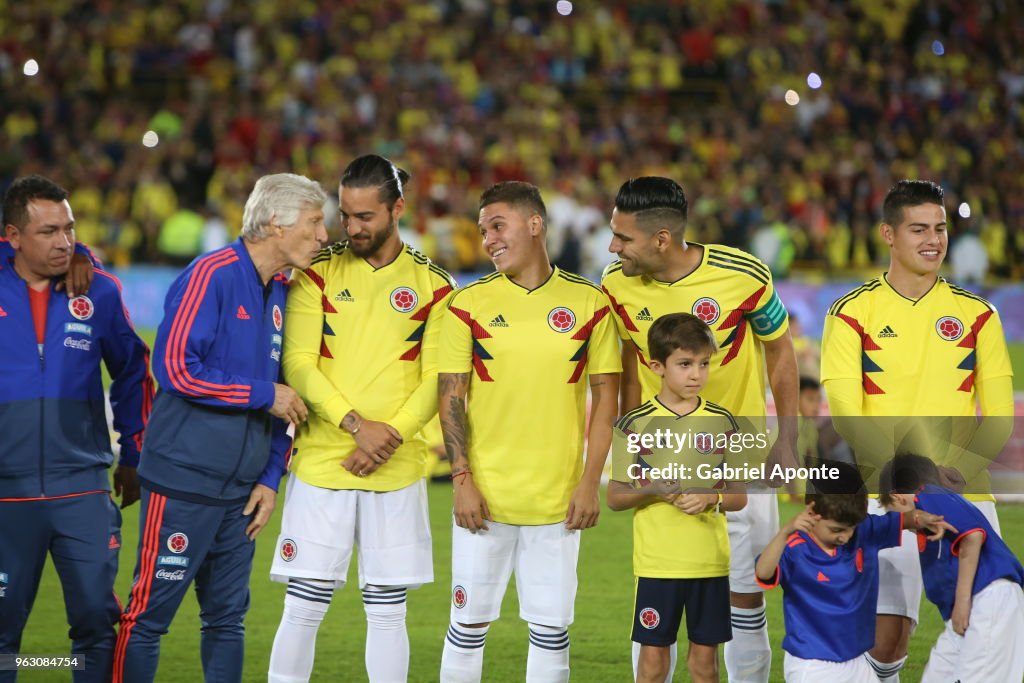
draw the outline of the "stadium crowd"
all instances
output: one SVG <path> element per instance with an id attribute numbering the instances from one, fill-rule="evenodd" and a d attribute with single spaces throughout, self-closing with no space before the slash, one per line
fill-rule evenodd
<path id="1" fill-rule="evenodd" d="M 607 260 L 607 218 L 613 189 L 624 176 L 654 174 L 678 178 L 693 197 L 693 237 L 751 249 L 783 276 L 794 266 L 833 270 L 871 266 L 885 256 L 874 231 L 885 192 L 899 177 L 930 177 L 946 187 L 955 236 L 995 276 L 1019 278 L 1024 270 L 1024 154 L 1021 103 L 1024 92 L 1024 9 L 1014 2 L 879 0 L 772 2 L 580 2 L 564 17 L 554 3 L 468 0 L 245 3 L 226 0 L 172 0 L 156 5 L 75 0 L 28 3 L 0 0 L 0 191 L 18 175 L 41 172 L 72 188 L 79 239 L 95 246 L 115 265 L 154 261 L 182 264 L 235 236 L 254 177 L 291 170 L 335 187 L 345 158 L 370 150 L 393 157 L 412 173 L 405 227 L 425 252 L 450 269 L 472 270 L 483 262 L 470 199 L 492 182 L 521 178 L 541 185 L 551 199 L 552 253 L 570 269 L 595 275 Z M 800 103 L 787 104 L 786 90 L 794 91 Z"/>

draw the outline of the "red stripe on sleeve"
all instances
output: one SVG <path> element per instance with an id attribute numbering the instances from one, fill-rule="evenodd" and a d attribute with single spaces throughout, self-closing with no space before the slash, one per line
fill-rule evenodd
<path id="1" fill-rule="evenodd" d="M 186 293 L 176 314 L 172 326 L 165 362 L 172 384 L 183 393 L 195 395 L 210 395 L 227 403 L 246 404 L 250 399 L 251 386 L 246 384 L 223 385 L 196 379 L 189 373 L 186 362 L 185 353 L 187 339 L 214 272 L 221 267 L 236 262 L 239 257 L 229 248 L 202 260 L 193 272 Z"/>
<path id="2" fill-rule="evenodd" d="M 987 534 L 985 530 L 979 527 L 977 528 L 970 529 L 961 533 L 951 544 L 951 552 L 955 557 L 959 557 L 959 542 L 967 536 L 976 533 L 982 534 L 983 543 L 987 538 Z"/>

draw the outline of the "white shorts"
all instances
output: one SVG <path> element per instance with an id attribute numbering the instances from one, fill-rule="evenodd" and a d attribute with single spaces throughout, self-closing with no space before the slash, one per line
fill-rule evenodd
<path id="1" fill-rule="evenodd" d="M 730 546 L 730 590 L 735 593 L 762 593 L 763 589 L 755 581 L 755 566 L 756 558 L 779 531 L 779 519 L 777 490 L 761 485 L 748 485 L 747 505 L 737 512 L 727 512 L 727 523 Z"/>
<path id="2" fill-rule="evenodd" d="M 345 583 L 354 546 L 358 546 L 359 587 L 368 585 L 416 587 L 433 581 L 432 547 L 425 482 L 420 480 L 402 489 L 386 492 L 326 489 L 307 484 L 292 474 L 289 480 L 280 533 L 270 573 L 272 580 L 286 583 L 290 578 L 333 580 L 338 588 Z"/>
<path id="3" fill-rule="evenodd" d="M 971 501 L 982 513 L 990 524 L 995 532 L 1001 537 L 1002 535 L 995 503 L 991 501 Z"/>
<path id="4" fill-rule="evenodd" d="M 881 614 L 901 616 L 911 619 L 916 626 L 918 622 L 923 585 L 920 566 L 916 532 L 903 530 L 900 546 L 881 550 L 878 555 L 879 565 L 879 594 L 876 613 Z M 875 498 L 868 498 L 868 514 L 883 515 L 888 513 Z"/>
<path id="5" fill-rule="evenodd" d="M 531 623 L 557 628 L 567 628 L 573 621 L 577 579 L 576 572 L 580 541 L 580 531 L 566 529 L 564 523 L 534 526 L 522 526 L 488 522 L 488 530 L 475 533 L 453 524 L 451 622 L 463 624 L 491 623 L 499 617 L 501 605 L 511 574 L 515 572 L 521 619 Z"/>
<path id="6" fill-rule="evenodd" d="M 878 677 L 866 659 L 862 656 L 843 662 L 837 662 L 809 659 L 803 659 L 786 652 L 784 659 L 784 678 L 787 683 L 878 683 Z"/>
<path id="7" fill-rule="evenodd" d="M 999 681 L 1015 682 L 1024 680 L 1024 592 L 1019 584 L 1000 578 L 973 596 L 969 624 L 964 636 L 956 635 L 949 620 L 933 647 L 922 678 L 922 683 L 946 683 L 953 680 L 962 683 L 993 683 Z"/>

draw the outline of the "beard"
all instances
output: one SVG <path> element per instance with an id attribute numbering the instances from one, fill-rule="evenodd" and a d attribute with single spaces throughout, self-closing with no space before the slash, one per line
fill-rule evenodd
<path id="1" fill-rule="evenodd" d="M 351 249 L 354 254 L 361 258 L 365 258 L 375 255 L 395 231 L 395 222 L 393 216 L 389 216 L 388 224 L 385 229 L 375 235 L 373 235 L 366 241 L 355 241 L 350 238 L 349 243 Z"/>

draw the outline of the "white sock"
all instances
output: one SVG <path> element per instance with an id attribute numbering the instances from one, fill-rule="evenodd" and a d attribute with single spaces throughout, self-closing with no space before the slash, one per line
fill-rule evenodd
<path id="1" fill-rule="evenodd" d="M 477 628 L 451 623 L 445 639 L 442 657 L 440 677 L 441 683 L 477 683 L 481 680 L 485 640 L 489 625 Z"/>
<path id="2" fill-rule="evenodd" d="M 765 607 L 751 608 L 731 607 L 731 619 L 733 634 L 732 640 L 725 643 L 724 650 L 724 658 L 730 683 L 767 683 L 769 679 L 772 656 L 769 642 Z"/>
<path id="3" fill-rule="evenodd" d="M 677 658 L 678 650 L 677 643 L 674 643 L 669 646 L 670 658 L 669 670 L 664 683 L 672 683 L 674 672 L 677 662 Z M 639 660 L 641 644 L 634 641 L 632 644 L 632 659 L 634 682 L 637 678 Z"/>
<path id="4" fill-rule="evenodd" d="M 365 612 L 367 619 L 367 632 L 365 656 L 366 669 L 370 683 L 404 683 L 408 676 L 409 652 L 409 642 L 406 627 L 406 588 L 368 585 L 362 591 Z"/>
<path id="5" fill-rule="evenodd" d="M 566 683 L 569 679 L 569 637 L 567 629 L 551 627 L 529 623 L 529 643 L 526 676 L 527 683 Z"/>
<path id="6" fill-rule="evenodd" d="M 878 678 L 881 683 L 899 683 L 899 674 L 905 663 L 907 658 L 906 656 L 894 662 L 888 663 L 880 661 L 872 657 L 868 652 L 864 656 L 875 672 Z"/>
<path id="7" fill-rule="evenodd" d="M 268 674 L 268 683 L 304 683 L 309 681 L 313 668 L 317 630 L 327 611 L 332 597 L 335 583 L 330 581 L 303 579 L 290 579 L 285 597 L 283 615 L 273 643 Z"/>

